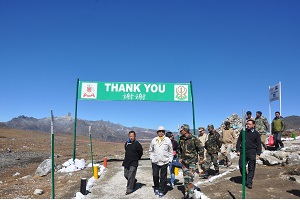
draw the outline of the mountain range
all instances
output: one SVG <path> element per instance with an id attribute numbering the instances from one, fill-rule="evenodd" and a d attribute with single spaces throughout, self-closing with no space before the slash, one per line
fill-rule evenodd
<path id="1" fill-rule="evenodd" d="M 79 119 L 77 119 L 76 130 L 76 134 L 84 135 L 89 136 L 89 126 L 91 126 L 91 133 L 92 137 L 104 141 L 125 142 L 128 138 L 127 134 L 130 130 L 134 130 L 138 135 L 138 140 L 145 140 L 149 141 L 157 135 L 156 130 L 136 127 L 127 127 L 119 124 L 115 124 L 111 122 L 102 120 L 94 121 Z M 43 118 L 39 119 L 32 117 L 28 117 L 23 115 L 15 118 L 7 122 L 0 122 L 0 127 L 5 127 L 15 129 L 27 130 L 31 130 L 51 133 L 51 123 L 50 118 Z M 74 119 L 69 114 L 66 116 L 62 116 L 54 117 L 53 128 L 53 133 L 65 133 L 74 134 Z"/>
<path id="2" fill-rule="evenodd" d="M 134 130 L 138 135 L 138 140 L 143 141 L 149 141 L 157 136 L 156 131 L 157 130 L 138 127 L 127 127 L 120 124 L 116 124 L 108 121 L 99 120 L 95 121 L 86 120 L 82 119 L 77 119 L 76 132 L 77 134 L 89 136 L 89 126 L 91 126 L 91 131 L 92 137 L 104 141 L 124 142 L 128 139 L 127 135 L 130 130 Z M 50 118 L 43 118 L 39 119 L 32 117 L 28 117 L 23 115 L 15 118 L 7 122 L 0 122 L 0 127 L 5 127 L 15 129 L 28 130 L 32 130 L 50 133 L 51 129 L 51 125 Z M 74 134 L 74 117 L 73 119 L 69 113 L 68 115 L 64 116 L 59 116 L 54 118 L 54 124 L 53 128 L 55 133 L 63 133 Z M 300 116 L 288 116 L 284 118 L 286 123 L 286 130 L 300 130 Z"/>

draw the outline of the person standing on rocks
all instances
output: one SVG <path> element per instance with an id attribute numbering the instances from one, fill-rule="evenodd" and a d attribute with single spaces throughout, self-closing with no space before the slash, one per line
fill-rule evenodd
<path id="1" fill-rule="evenodd" d="M 284 120 L 282 116 L 280 116 L 280 112 L 278 111 L 275 112 L 275 117 L 272 122 L 272 133 L 274 137 L 275 149 L 278 150 L 279 150 L 284 147 L 284 145 L 281 139 L 282 135 L 283 130 L 284 132 L 285 126 Z"/>
<path id="2" fill-rule="evenodd" d="M 266 149 L 267 151 L 266 138 L 267 138 L 266 134 L 269 129 L 269 124 L 267 118 L 266 119 L 263 115 L 262 117 L 262 113 L 261 111 L 257 111 L 256 113 L 255 124 L 255 130 L 257 130 L 259 132 L 261 140 L 261 143 L 265 151 Z"/>
<path id="3" fill-rule="evenodd" d="M 205 143 L 205 149 L 207 150 L 205 166 L 204 174 L 201 175 L 201 177 L 207 179 L 209 175 L 208 172 L 209 171 L 211 162 L 213 162 L 214 167 L 215 171 L 215 175 L 219 175 L 220 174 L 219 171 L 218 156 L 218 152 L 220 152 L 220 147 L 221 149 L 222 142 L 220 138 L 220 134 L 214 129 L 214 125 L 210 124 L 209 124 L 207 128 L 209 132 L 208 136 L 208 140 Z"/>
<path id="4" fill-rule="evenodd" d="M 190 131 L 189 125 L 185 124 L 183 124 L 179 130 L 181 134 L 178 153 L 179 157 L 179 162 L 183 163 L 182 164 L 182 168 L 184 180 L 184 185 L 185 191 L 184 198 L 192 199 L 194 196 L 194 175 L 196 170 L 197 164 L 197 163 L 202 164 L 204 159 L 204 149 L 199 139 L 191 134 Z M 198 159 L 198 155 L 200 159 L 199 161 Z"/>
<path id="5" fill-rule="evenodd" d="M 255 125 L 255 121 L 253 120 L 248 120 L 246 125 L 247 129 L 245 133 L 246 147 L 246 162 L 244 167 L 246 168 L 247 163 L 248 165 L 248 173 L 246 173 L 246 186 L 250 189 L 252 189 L 253 180 L 255 172 L 256 162 L 259 158 L 262 151 L 261 139 L 259 132 L 254 129 Z M 242 141 L 242 132 L 241 132 L 238 138 L 236 146 L 237 151 L 237 155 L 240 156 L 239 161 L 239 167 L 241 175 L 242 173 L 242 168 L 243 170 L 242 161 L 242 157 L 240 152 L 242 151 L 242 145 L 241 147 Z"/>
<path id="6" fill-rule="evenodd" d="M 251 111 L 247 111 L 246 114 L 247 118 L 246 116 L 246 122 L 251 119 L 254 120 L 256 119 L 253 117 L 252 116 L 252 112 Z"/>
<path id="7" fill-rule="evenodd" d="M 221 147 L 221 153 L 224 161 L 224 165 L 225 165 L 228 167 L 232 165 L 230 151 L 231 153 L 231 149 L 235 146 L 235 141 L 236 139 L 234 131 L 231 127 L 230 129 L 230 123 L 229 121 L 225 121 L 225 127 L 222 131 L 222 139 L 223 143 Z"/>
<path id="8" fill-rule="evenodd" d="M 208 139 L 208 134 L 206 134 L 205 129 L 204 127 L 199 127 L 198 129 L 199 133 L 198 138 L 203 146 L 204 146 L 205 143 Z M 201 175 L 202 172 L 203 174 L 203 172 L 205 168 L 204 169 L 204 164 L 201 164 L 201 166 L 198 162 L 197 164 L 198 170 L 199 171 L 199 175 Z M 206 154 L 207 152 L 205 148 L 204 149 L 204 160 L 203 160 L 205 163 L 206 159 Z"/>
<path id="9" fill-rule="evenodd" d="M 135 180 L 138 164 L 138 160 L 140 160 L 143 154 L 143 150 L 142 146 L 136 139 L 136 135 L 135 131 L 130 131 L 128 134 L 128 138 L 129 138 L 126 142 L 124 146 L 125 150 L 125 157 L 123 161 L 122 166 L 124 166 L 124 176 L 127 180 L 127 189 L 125 195 L 131 194 L 134 190 L 137 180 L 136 178 Z"/>
<path id="10" fill-rule="evenodd" d="M 167 137 L 165 135 L 165 129 L 163 126 L 159 126 L 157 132 L 158 136 L 153 139 L 152 140 L 150 144 L 149 151 L 150 159 L 152 163 L 152 171 L 154 186 L 154 191 L 155 195 L 159 195 L 159 197 L 163 197 L 165 195 L 167 182 L 167 169 L 170 163 L 172 162 L 173 158 L 173 149 L 171 140 Z"/>

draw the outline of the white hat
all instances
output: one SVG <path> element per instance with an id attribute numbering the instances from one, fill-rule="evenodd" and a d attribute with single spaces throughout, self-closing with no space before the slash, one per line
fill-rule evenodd
<path id="1" fill-rule="evenodd" d="M 159 126 L 157 131 L 164 130 L 165 130 L 164 126 Z"/>

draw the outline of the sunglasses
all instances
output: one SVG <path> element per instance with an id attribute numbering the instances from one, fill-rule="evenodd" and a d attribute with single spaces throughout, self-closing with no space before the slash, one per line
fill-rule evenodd
<path id="1" fill-rule="evenodd" d="M 156 132 L 161 132 L 165 133 L 165 131 L 164 130 L 160 130 Z"/>

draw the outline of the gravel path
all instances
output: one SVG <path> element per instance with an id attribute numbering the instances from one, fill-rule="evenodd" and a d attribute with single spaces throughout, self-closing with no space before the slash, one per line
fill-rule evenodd
<path id="1" fill-rule="evenodd" d="M 154 195 L 152 174 L 151 161 L 149 160 L 140 160 L 137 172 L 136 179 L 138 180 L 136 185 L 136 189 L 133 193 L 129 195 L 125 195 L 127 182 L 123 175 L 123 167 L 121 166 L 121 162 L 116 162 L 108 163 L 107 168 L 98 180 L 94 184 L 89 194 L 84 198 L 89 199 L 156 199 L 160 198 L 156 195 Z M 167 186 L 168 191 L 163 198 L 170 199 L 177 199 L 182 198 L 182 194 L 181 189 L 183 189 L 182 182 L 183 182 L 182 173 L 175 177 L 178 181 L 173 190 L 171 187 Z M 168 173 L 168 178 L 170 177 Z"/>

